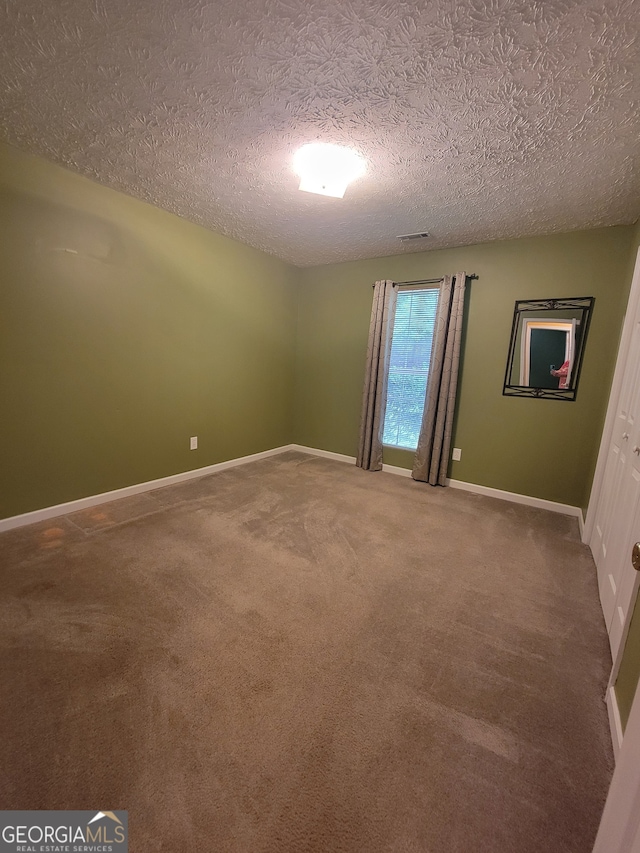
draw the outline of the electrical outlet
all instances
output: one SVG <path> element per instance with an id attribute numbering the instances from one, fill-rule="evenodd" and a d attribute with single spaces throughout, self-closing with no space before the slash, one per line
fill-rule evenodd
<path id="1" fill-rule="evenodd" d="M 452 454 L 452 460 L 455 461 L 460 461 L 461 459 L 461 449 L 459 448 L 454 448 Z"/>
<path id="2" fill-rule="evenodd" d="M 194 436 L 190 438 L 190 450 L 196 450 L 198 446 L 198 436 Z"/>

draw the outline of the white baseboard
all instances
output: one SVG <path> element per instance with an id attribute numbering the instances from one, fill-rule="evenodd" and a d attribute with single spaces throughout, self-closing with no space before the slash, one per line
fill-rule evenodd
<path id="1" fill-rule="evenodd" d="M 506 491 L 494 488 L 452 479 L 447 479 L 447 484 L 453 488 L 459 489 L 520 504 L 544 509 L 578 518 L 581 531 L 583 523 L 582 510 L 578 507 L 548 500 Z M 353 464 L 357 461 L 355 457 L 300 445 L 291 445 L 291 449 L 310 454 Z M 383 464 L 383 472 L 411 478 L 411 470 L 397 466 Z"/>
<path id="2" fill-rule="evenodd" d="M 412 478 L 412 473 L 410 469 L 400 467 L 386 464 L 383 464 L 382 468 L 383 472 L 394 474 L 400 476 Z"/>
<path id="3" fill-rule="evenodd" d="M 294 450 L 312 455 L 344 462 L 354 464 L 356 463 L 356 457 L 319 449 L 296 444 L 291 444 L 288 449 Z"/>
<path id="4" fill-rule="evenodd" d="M 503 500 L 534 507 L 544 509 L 549 511 L 576 517 L 580 520 L 582 513 L 580 508 L 574 506 L 539 498 L 506 491 L 494 488 L 452 479 L 448 479 L 447 482 L 451 487 Z"/>
<path id="5" fill-rule="evenodd" d="M 352 464 L 356 462 L 355 457 L 315 448 L 294 444 L 290 444 L 276 448 L 245 456 L 111 491 L 48 507 L 0 520 L 0 532 L 67 514 L 111 501 L 182 482 L 209 474 L 255 461 L 292 450 Z M 583 527 L 582 510 L 577 507 L 452 479 L 446 483 L 454 488 L 568 515 L 577 517 L 582 531 Z M 383 472 L 405 477 L 411 477 L 411 470 L 402 467 L 384 464 Z"/>
<path id="6" fill-rule="evenodd" d="M 614 685 L 610 685 L 607 690 L 606 695 L 606 703 L 613 747 L 614 757 L 617 761 L 623 738 L 623 732 Z"/>
<path id="7" fill-rule="evenodd" d="M 586 540 L 585 525 L 585 521 L 582 509 L 580 507 L 578 517 L 579 528 L 580 538 L 583 543 L 588 544 Z"/>
<path id="8" fill-rule="evenodd" d="M 286 445 L 280 447 L 233 459 L 146 482 L 48 507 L 8 518 L 0 519 L 0 532 L 61 516 L 107 502 L 134 495 L 186 481 L 282 453 L 295 447 L 294 445 Z"/>

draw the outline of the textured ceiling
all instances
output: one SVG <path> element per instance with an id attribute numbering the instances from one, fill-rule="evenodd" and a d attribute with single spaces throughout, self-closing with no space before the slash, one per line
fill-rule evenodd
<path id="1" fill-rule="evenodd" d="M 219 0 L 213 3 L 190 0 L 6 0 L 0 8 L 0 139 L 301 266 L 634 221 L 640 213 L 639 143 L 640 53 L 638 46 L 640 0 L 420 0 Z M 349 144 L 365 156 L 369 170 L 341 200 L 299 193 L 291 159 L 298 145 L 318 140 Z M 433 237 L 406 245 L 395 239 L 398 234 L 427 230 Z"/>

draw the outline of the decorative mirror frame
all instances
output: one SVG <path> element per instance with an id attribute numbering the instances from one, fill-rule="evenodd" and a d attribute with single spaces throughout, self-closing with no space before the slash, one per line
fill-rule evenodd
<path id="1" fill-rule="evenodd" d="M 565 400 L 572 401 L 576 399 L 578 385 L 584 352 L 595 298 L 591 297 L 536 300 L 518 300 L 515 304 L 514 314 L 503 391 L 503 395 L 536 398 Z M 571 387 L 566 389 L 557 389 L 539 388 L 514 384 L 509 382 L 512 370 L 520 320 L 524 312 L 539 311 L 571 310 L 580 308 L 583 312 L 583 327 L 578 348 L 573 362 L 572 371 L 573 378 Z"/>

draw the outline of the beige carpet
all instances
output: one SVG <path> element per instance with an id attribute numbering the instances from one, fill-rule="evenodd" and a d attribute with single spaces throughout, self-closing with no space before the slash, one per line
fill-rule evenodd
<path id="1" fill-rule="evenodd" d="M 610 661 L 591 557 L 579 540 L 575 519 L 299 454 L 287 454 L 1 535 L 0 645 L 2 651 L 0 809 L 128 809 L 132 853 L 152 851 L 223 853 L 553 853 L 590 852 L 613 767 L 604 696 Z"/>

